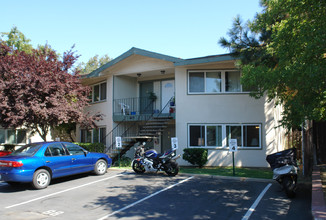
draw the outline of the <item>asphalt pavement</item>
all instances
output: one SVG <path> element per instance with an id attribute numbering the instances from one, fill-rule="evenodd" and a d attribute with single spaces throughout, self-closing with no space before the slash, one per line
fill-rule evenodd
<path id="1" fill-rule="evenodd" d="M 86 174 L 54 180 L 48 188 L 43 190 L 35 190 L 27 184 L 14 188 L 5 183 L 0 183 L 0 219 L 13 220 L 22 219 L 26 220 L 35 219 L 92 219 L 96 220 L 115 219 L 224 219 L 248 219 L 252 220 L 259 219 L 275 219 L 279 220 L 286 219 L 305 220 L 313 219 L 311 212 L 311 186 L 304 184 L 299 184 L 299 189 L 295 199 L 288 199 L 277 183 L 271 180 L 266 180 L 230 177 L 226 178 L 217 176 L 181 174 L 171 178 L 163 173 L 147 173 L 138 175 L 128 170 L 121 170 L 109 169 L 108 173 L 102 176 L 98 176 Z"/>

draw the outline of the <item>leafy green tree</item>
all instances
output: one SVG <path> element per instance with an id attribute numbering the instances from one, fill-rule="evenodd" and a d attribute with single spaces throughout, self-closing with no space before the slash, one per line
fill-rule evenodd
<path id="1" fill-rule="evenodd" d="M 77 69 L 79 72 L 79 74 L 88 74 L 110 61 L 112 59 L 107 55 L 105 55 L 99 58 L 99 55 L 95 55 L 94 57 L 90 58 L 88 62 L 86 63 L 83 62 L 78 64 Z"/>
<path id="2" fill-rule="evenodd" d="M 30 43 L 31 40 L 27 38 L 26 38 L 24 34 L 18 30 L 18 28 L 14 26 L 10 31 L 11 32 L 2 32 L 0 38 L 0 43 L 3 42 L 14 50 L 23 51 L 27 53 L 31 53 L 33 48 L 31 44 Z"/>
<path id="3" fill-rule="evenodd" d="M 276 104 L 283 104 L 283 118 L 281 124 L 290 128 L 294 126 L 300 126 L 305 120 L 326 121 L 326 18 L 325 14 L 326 8 L 326 1 L 320 0 L 299 0 L 295 1 L 285 0 L 261 0 L 263 11 L 256 15 L 255 19 L 251 22 L 244 24 L 238 16 L 235 20 L 233 26 L 228 33 L 230 39 L 222 38 L 218 42 L 224 47 L 229 48 L 230 52 L 240 59 L 239 66 L 242 70 L 243 75 L 241 81 L 244 86 L 251 89 L 251 95 L 257 99 L 267 94 L 269 100 L 277 100 Z"/>

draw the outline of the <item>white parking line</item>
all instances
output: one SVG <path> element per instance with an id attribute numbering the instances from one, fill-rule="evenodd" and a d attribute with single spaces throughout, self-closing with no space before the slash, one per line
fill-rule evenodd
<path id="1" fill-rule="evenodd" d="M 253 204 L 242 219 L 243 220 L 248 220 L 251 215 L 257 206 L 264 195 L 270 187 L 273 184 L 269 183 L 260 194 L 257 198 Z"/>
<path id="2" fill-rule="evenodd" d="M 40 197 L 27 201 L 13 205 L 5 207 L 7 209 L 8 209 L 22 205 L 33 202 L 39 200 L 56 195 L 63 193 L 80 188 L 90 185 L 100 182 L 110 179 L 120 176 L 124 175 L 126 174 L 119 174 L 114 176 L 113 176 L 102 179 L 85 184 L 71 188 L 54 193 L 44 196 Z"/>
<path id="3" fill-rule="evenodd" d="M 131 207 L 148 199 L 160 193 L 172 188 L 189 180 L 193 178 L 193 176 L 192 176 L 179 182 L 175 184 L 171 185 L 168 187 L 154 193 L 146 197 L 131 204 L 125 207 L 113 212 L 113 213 L 107 215 L 97 220 L 103 220 L 118 213 L 130 208 Z"/>

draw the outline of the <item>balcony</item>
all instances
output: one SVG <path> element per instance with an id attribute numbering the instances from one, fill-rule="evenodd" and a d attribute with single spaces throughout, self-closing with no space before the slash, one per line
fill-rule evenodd
<path id="1" fill-rule="evenodd" d="M 146 97 L 137 97 L 133 98 L 115 99 L 113 102 L 113 121 L 144 121 L 148 120 L 151 116 L 169 116 L 175 119 L 175 106 L 170 104 L 170 101 L 163 106 L 162 104 L 155 100 L 151 100 L 150 98 Z"/>

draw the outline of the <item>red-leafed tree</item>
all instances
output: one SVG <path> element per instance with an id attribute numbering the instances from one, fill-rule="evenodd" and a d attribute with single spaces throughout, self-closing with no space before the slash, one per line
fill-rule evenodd
<path id="1" fill-rule="evenodd" d="M 53 50 L 48 47 L 43 47 L 38 49 L 34 49 L 28 54 L 23 51 L 15 50 L 0 42 L 0 125 L 5 128 L 16 128 L 21 126 L 25 126 L 33 132 L 37 132 L 45 142 L 46 137 L 50 129 L 63 123 L 70 123 L 75 122 L 80 124 L 85 127 L 95 127 L 94 121 L 102 119 L 100 115 L 92 115 L 84 113 L 84 107 L 88 105 L 88 97 L 89 89 L 81 85 L 78 79 L 77 73 L 73 70 L 73 64 L 78 58 L 71 49 L 60 58 Z"/>

